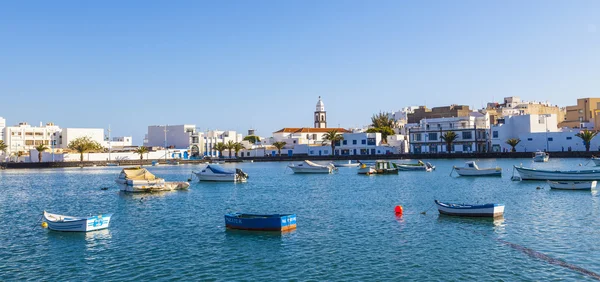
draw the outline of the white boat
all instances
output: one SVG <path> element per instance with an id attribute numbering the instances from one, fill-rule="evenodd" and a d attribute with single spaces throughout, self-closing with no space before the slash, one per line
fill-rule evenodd
<path id="1" fill-rule="evenodd" d="M 548 180 L 547 182 L 551 188 L 551 189 L 570 190 L 591 190 L 596 188 L 597 181 L 552 181 Z"/>
<path id="2" fill-rule="evenodd" d="M 547 162 L 549 159 L 549 154 L 545 152 L 540 151 L 536 151 L 538 152 L 535 152 L 533 159 L 534 162 Z"/>
<path id="3" fill-rule="evenodd" d="M 144 168 L 138 167 L 134 167 L 132 168 L 124 168 L 119 175 L 115 182 L 120 186 L 120 190 L 126 192 L 148 192 L 163 191 L 180 190 L 189 188 L 189 182 L 167 182 L 163 179 L 157 177 Z"/>
<path id="4" fill-rule="evenodd" d="M 455 171 L 460 175 L 463 176 L 501 176 L 502 172 L 502 169 L 498 167 L 494 168 L 479 168 L 476 163 L 475 161 L 468 161 L 470 162 L 466 162 L 464 167 L 458 167 L 454 166 L 453 169 Z"/>
<path id="5" fill-rule="evenodd" d="M 243 160 L 244 163 L 252 163 L 255 161 L 251 160 Z"/>
<path id="6" fill-rule="evenodd" d="M 358 170 L 358 174 L 364 174 L 369 175 L 377 173 L 374 166 L 367 166 L 369 165 L 362 163 Z"/>
<path id="7" fill-rule="evenodd" d="M 520 176 L 522 180 L 549 180 L 576 181 L 587 181 L 600 180 L 600 170 L 589 170 L 567 171 L 561 171 L 541 170 L 514 166 L 514 169 L 516 169 Z"/>
<path id="8" fill-rule="evenodd" d="M 337 167 L 357 167 L 362 164 L 360 162 L 356 162 L 348 161 L 347 163 L 343 162 L 334 163 L 334 166 Z"/>
<path id="9" fill-rule="evenodd" d="M 44 220 L 48 225 L 48 229 L 58 231 L 83 232 L 92 231 L 97 230 L 104 229 L 109 227 L 110 221 L 112 214 L 108 214 L 85 217 L 75 217 L 63 215 L 49 213 L 44 210 L 43 215 Z"/>
<path id="10" fill-rule="evenodd" d="M 425 171 L 430 172 L 436 169 L 435 168 L 430 162 L 424 163 L 423 162 L 419 160 L 417 164 L 397 163 L 396 164 L 399 170 L 402 171 Z"/>
<path id="11" fill-rule="evenodd" d="M 292 164 L 288 165 L 289 169 L 290 167 L 294 173 L 331 173 L 333 172 L 335 168 L 333 164 L 323 165 L 317 164 L 307 160 L 303 162 L 298 164 Z"/>
<path id="12" fill-rule="evenodd" d="M 499 217 L 503 216 L 505 206 L 502 204 L 488 204 L 478 205 L 458 204 L 444 203 L 434 200 L 440 214 L 457 216 L 478 217 Z"/>
<path id="13" fill-rule="evenodd" d="M 240 169 L 230 170 L 225 169 L 218 165 L 213 164 L 209 164 L 199 172 L 192 172 L 197 176 L 200 181 L 205 181 L 228 182 L 243 182 L 247 181 L 248 175 Z"/>

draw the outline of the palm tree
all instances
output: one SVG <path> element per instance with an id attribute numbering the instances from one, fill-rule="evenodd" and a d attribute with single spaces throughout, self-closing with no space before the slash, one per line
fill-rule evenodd
<path id="1" fill-rule="evenodd" d="M 383 128 L 385 127 L 390 128 L 394 128 L 395 127 L 395 123 L 393 119 L 391 119 L 387 113 L 380 112 L 380 113 L 373 115 L 371 119 L 372 123 L 371 126 L 375 128 Z"/>
<path id="2" fill-rule="evenodd" d="M 223 142 L 219 142 L 214 145 L 213 149 L 219 152 L 219 156 L 217 157 L 222 157 L 222 152 L 226 149 L 227 149 L 225 144 Z"/>
<path id="3" fill-rule="evenodd" d="M 446 141 L 447 148 L 447 152 L 450 153 L 452 148 L 452 144 L 458 137 L 458 136 L 455 132 L 451 131 L 449 131 L 447 132 L 441 136 L 441 138 L 445 143 Z"/>
<path id="4" fill-rule="evenodd" d="M 278 155 L 281 156 L 281 150 L 286 144 L 286 142 L 280 141 L 276 142 L 275 141 L 272 145 L 278 149 Z"/>
<path id="5" fill-rule="evenodd" d="M 521 141 L 520 139 L 516 138 L 511 138 L 506 141 L 506 144 L 510 145 L 512 147 L 511 152 L 516 152 L 516 147 Z"/>
<path id="6" fill-rule="evenodd" d="M 585 146 L 587 152 L 591 151 L 590 150 L 590 144 L 593 139 L 598 135 L 598 131 L 590 131 L 586 129 L 584 129 L 584 130 L 574 135 L 580 138 L 583 142 Z"/>
<path id="7" fill-rule="evenodd" d="M 234 144 L 236 143 L 231 140 L 230 140 L 225 144 L 225 148 L 228 149 L 229 153 L 229 158 L 233 157 L 232 156 L 232 151 L 234 148 Z"/>
<path id="8" fill-rule="evenodd" d="M 77 138 L 68 143 L 68 148 L 76 151 L 81 154 L 80 155 L 80 161 L 83 161 L 83 154 L 87 152 L 94 151 L 102 150 L 103 147 L 97 142 L 93 140 L 90 137 L 87 136 L 83 137 Z"/>
<path id="9" fill-rule="evenodd" d="M 0 152 L 5 153 L 6 153 L 7 146 L 2 139 L 1 141 L 0 139 Z"/>
<path id="10" fill-rule="evenodd" d="M 233 148 L 235 152 L 235 156 L 237 159 L 239 151 L 243 149 L 245 149 L 245 148 L 242 143 L 237 142 L 235 143 L 234 144 Z"/>
<path id="11" fill-rule="evenodd" d="M 35 148 L 38 152 L 38 161 L 41 162 L 42 162 L 42 154 L 45 150 L 50 149 L 43 144 L 41 144 L 35 147 Z"/>
<path id="12" fill-rule="evenodd" d="M 140 160 L 143 160 L 143 154 L 150 152 L 148 148 L 144 146 L 141 146 L 137 148 L 134 150 L 134 154 L 135 153 L 140 155 Z"/>
<path id="13" fill-rule="evenodd" d="M 329 131 L 322 136 L 323 141 L 322 145 L 328 142 L 332 143 L 330 145 L 332 149 L 331 154 L 332 155 L 334 155 L 335 145 L 336 147 L 336 142 L 338 142 L 344 139 L 342 135 L 338 133 L 338 131 L 334 129 Z"/>
<path id="14" fill-rule="evenodd" d="M 261 141 L 259 137 L 254 135 L 249 135 L 247 136 L 242 140 L 247 141 L 248 141 L 253 144 L 257 144 L 256 143 Z"/>

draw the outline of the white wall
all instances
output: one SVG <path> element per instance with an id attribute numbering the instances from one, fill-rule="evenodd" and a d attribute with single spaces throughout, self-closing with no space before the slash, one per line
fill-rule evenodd
<path id="1" fill-rule="evenodd" d="M 68 148 L 68 144 L 72 141 L 78 138 L 85 137 L 89 137 L 93 140 L 104 146 L 105 145 L 104 138 L 104 129 L 100 128 L 63 128 L 60 133 L 57 133 L 58 137 L 57 148 Z"/>
<path id="2" fill-rule="evenodd" d="M 110 153 L 110 161 L 115 162 L 122 160 L 140 160 L 140 155 L 131 152 Z M 75 153 L 61 154 L 54 154 L 54 161 L 58 162 L 67 161 L 80 161 L 80 153 Z M 84 161 L 109 161 L 109 153 L 84 153 Z M 165 159 L 165 150 L 157 150 L 143 155 L 144 159 Z M 184 150 L 168 150 L 167 159 L 179 159 L 179 155 L 183 156 Z M 38 162 L 38 154 L 36 150 L 30 150 L 30 156 L 23 160 L 27 162 Z M 51 152 L 44 152 L 42 158 L 42 162 L 48 162 L 53 161 L 52 154 Z"/>
<path id="3" fill-rule="evenodd" d="M 195 125 L 168 125 L 166 128 L 167 130 L 166 135 L 167 147 L 173 146 L 179 149 L 187 149 L 191 144 L 191 137 L 193 133 L 190 132 L 195 132 Z M 165 126 L 158 125 L 160 126 L 148 126 L 148 133 L 147 135 L 148 141 L 146 146 L 154 147 L 158 146 L 165 147 Z"/>

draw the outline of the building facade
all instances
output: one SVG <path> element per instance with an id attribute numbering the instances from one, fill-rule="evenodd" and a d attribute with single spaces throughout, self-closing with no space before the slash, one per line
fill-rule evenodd
<path id="1" fill-rule="evenodd" d="M 407 123 L 419 123 L 423 119 L 447 118 L 454 117 L 461 117 L 468 116 L 471 112 L 469 106 L 463 105 L 449 105 L 451 106 L 436 107 L 429 109 L 425 106 L 421 106 L 416 109 L 412 109 L 412 113 L 407 113 Z"/>
<path id="2" fill-rule="evenodd" d="M 488 115 L 476 113 L 472 113 L 468 116 L 446 118 L 422 119 L 419 123 L 417 127 L 412 127 L 409 132 L 410 140 L 410 153 L 433 153 L 448 152 L 446 143 L 441 137 L 451 131 L 457 134 L 457 138 L 452 144 L 452 148 L 448 151 L 457 153 L 464 152 L 487 152 L 489 148 L 489 137 L 490 121 Z"/>
<path id="3" fill-rule="evenodd" d="M 566 106 L 566 114 L 564 118 L 560 123 L 560 127 L 577 128 L 585 128 L 597 130 L 600 130 L 600 124 L 596 121 L 598 118 L 598 114 L 600 111 L 600 98 L 581 98 L 577 100 L 577 104 L 573 106 Z"/>
<path id="4" fill-rule="evenodd" d="M 22 122 L 15 126 L 7 126 L 3 129 L 4 134 L 3 140 L 7 146 L 7 155 L 15 154 L 19 152 L 26 153 L 33 149 L 39 145 L 45 145 L 49 148 L 53 146 L 52 142 L 54 138 L 54 133 L 60 132 L 60 128 L 52 123 L 48 123 L 45 125 L 37 127 L 32 126 L 25 122 Z"/>
<path id="5" fill-rule="evenodd" d="M 327 117 L 324 105 L 322 101 L 320 95 L 317 103 L 315 112 L 314 113 L 314 128 L 327 128 Z"/>
<path id="6" fill-rule="evenodd" d="M 524 115 L 539 115 L 552 114 L 556 115 L 559 121 L 565 118 L 565 109 L 548 103 L 549 102 L 530 102 L 522 101 L 519 97 L 514 96 L 510 97 L 505 97 L 503 104 L 492 102 L 494 103 L 488 103 L 486 108 L 481 111 L 490 115 L 491 124 L 497 124 L 497 121 L 502 118 L 507 116 Z"/>

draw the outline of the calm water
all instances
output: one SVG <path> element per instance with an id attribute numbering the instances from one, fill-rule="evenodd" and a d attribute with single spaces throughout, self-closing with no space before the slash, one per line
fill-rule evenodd
<path id="1" fill-rule="evenodd" d="M 245 163 L 236 165 L 250 175 L 249 182 L 240 184 L 193 182 L 190 190 L 148 195 L 127 195 L 119 193 L 114 181 L 121 168 L 89 168 L 0 171 L 0 280 L 266 280 L 481 280 L 592 280 L 579 272 L 534 258 L 508 246 L 499 239 L 525 247 L 600 274 L 600 197 L 594 192 L 551 191 L 540 182 L 510 182 L 513 164 L 531 165 L 529 159 L 481 160 L 478 165 L 485 167 L 498 165 L 504 168 L 503 178 L 462 178 L 449 176 L 452 165 L 462 165 L 464 160 L 432 160 L 437 169 L 433 172 L 401 172 L 397 175 L 365 176 L 356 174 L 356 168 L 340 168 L 338 173 L 330 175 L 295 175 L 285 168 L 288 163 Z M 297 213 L 298 230 L 283 234 L 226 231 L 223 217 L 225 213 L 237 211 L 263 213 Z M 86 233 L 61 233 L 43 229 L 36 223 L 43 209 L 52 212 L 71 215 L 87 215 L 91 213 L 114 213 L 109 230 Z M 506 204 L 504 220 L 464 219 L 440 216 L 432 205 L 434 199 L 470 203 L 498 202 Z M 169 180 L 186 180 L 199 165 L 149 167 L 153 173 Z M 552 159 L 549 163 L 533 165 L 539 168 L 576 168 L 588 161 L 581 159 Z M 404 206 L 405 215 L 398 219 L 393 212 L 396 205 Z"/>

